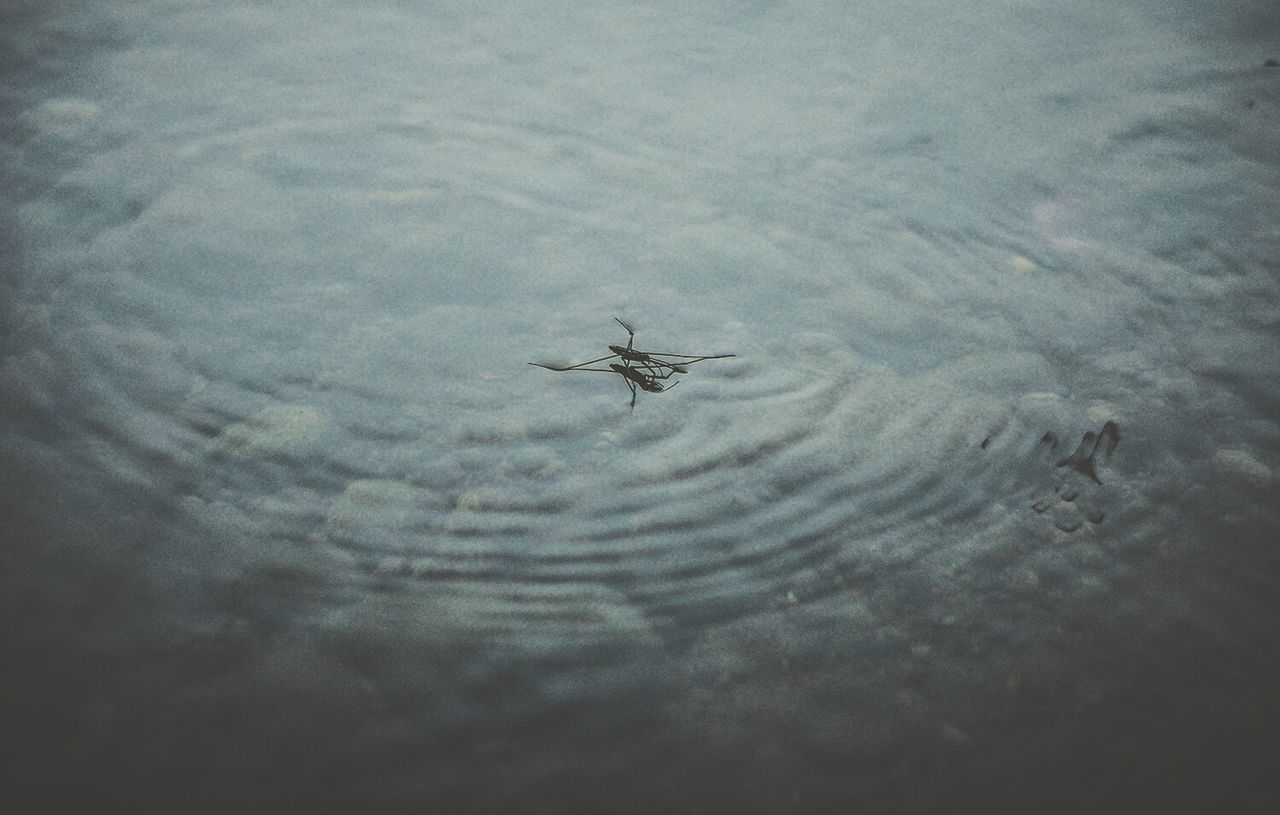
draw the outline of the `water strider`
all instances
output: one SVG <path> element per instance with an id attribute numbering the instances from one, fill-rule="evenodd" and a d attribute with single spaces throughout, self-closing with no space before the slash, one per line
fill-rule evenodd
<path id="1" fill-rule="evenodd" d="M 735 354 L 695 355 L 640 351 L 633 348 L 635 332 L 628 324 L 615 316 L 615 320 L 629 333 L 628 344 L 624 347 L 616 345 L 607 346 L 612 353 L 603 357 L 568 366 L 559 366 L 532 362 L 528 364 L 556 371 L 581 371 L 615 373 L 623 377 L 632 394 L 630 405 L 633 409 L 638 388 L 649 392 L 658 393 L 678 385 L 678 380 L 667 385 L 663 381 L 678 373 L 683 374 L 688 372 L 688 366 L 698 361 L 731 357 Z M 587 366 L 620 357 L 622 364 L 612 363 L 606 368 L 592 368 Z"/>

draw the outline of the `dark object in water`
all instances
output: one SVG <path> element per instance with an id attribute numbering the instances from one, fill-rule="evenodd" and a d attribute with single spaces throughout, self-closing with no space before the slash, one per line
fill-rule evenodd
<path id="1" fill-rule="evenodd" d="M 1264 67 L 1273 68 L 1280 67 L 1280 62 L 1275 59 L 1266 59 L 1264 62 Z"/>
<path id="2" fill-rule="evenodd" d="M 991 436 L 988 436 L 981 442 L 980 447 L 982 449 L 986 449 L 989 445 L 991 440 Z"/>
<path id="3" fill-rule="evenodd" d="M 1091 431 L 1086 432 L 1080 444 L 1070 456 L 1057 462 L 1058 467 L 1069 467 L 1087 476 L 1097 483 L 1103 484 L 1095 471 L 1095 457 L 1100 446 L 1105 457 L 1109 457 L 1119 443 L 1118 426 L 1112 421 L 1107 421 L 1097 435 Z"/>
<path id="4" fill-rule="evenodd" d="M 1098 484 L 1103 484 L 1095 471 L 1099 450 L 1106 459 L 1113 453 L 1120 440 L 1118 427 L 1114 421 L 1106 421 L 1098 433 L 1090 431 L 1085 433 L 1079 445 L 1071 455 L 1057 462 L 1057 467 L 1069 467 L 1090 478 Z M 1030 506 L 1035 513 L 1042 514 L 1057 506 L 1074 503 L 1081 495 L 1080 491 L 1069 485 L 1069 477 L 1065 477 L 1055 486 L 1053 495 L 1043 497 Z M 1099 510 L 1089 511 L 1085 506 L 1071 511 L 1071 517 L 1058 519 L 1054 525 L 1060 531 L 1071 533 L 1081 528 L 1085 522 L 1095 525 L 1102 523 L 1106 513 Z M 1055 450 L 1058 440 L 1053 431 L 1046 431 L 1040 441 Z"/>

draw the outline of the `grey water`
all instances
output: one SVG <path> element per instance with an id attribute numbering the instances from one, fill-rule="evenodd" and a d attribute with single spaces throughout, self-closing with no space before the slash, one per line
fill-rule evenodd
<path id="1" fill-rule="evenodd" d="M 617 812 L 1245 811 L 1268 796 L 1280 739 L 1280 549 L 1280 67 L 1280 20 L 1267 2 L 642 2 L 4 2 L 0 3 L 0 682 L 5 797 L 36 796 L 47 812 L 119 803 L 136 811 Z M 736 357 L 696 363 L 671 391 L 631 396 L 622 378 L 529 367 L 594 359 L 627 339 L 615 316 L 636 327 L 636 348 Z"/>

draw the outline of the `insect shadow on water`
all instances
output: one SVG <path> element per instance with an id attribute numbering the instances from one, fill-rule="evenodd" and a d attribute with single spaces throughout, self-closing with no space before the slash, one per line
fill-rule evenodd
<path id="1" fill-rule="evenodd" d="M 1085 433 L 1080 444 L 1071 455 L 1057 462 L 1058 467 L 1069 467 L 1090 478 L 1099 485 L 1103 484 L 1095 470 L 1095 457 L 1101 447 L 1105 457 L 1109 458 L 1119 443 L 1119 435 L 1118 426 L 1112 421 L 1106 421 L 1097 435 L 1090 431 Z M 1054 438 L 1051 447 L 1056 447 L 1056 438 Z"/>
<path id="2" fill-rule="evenodd" d="M 1097 456 L 1100 451 L 1105 458 L 1109 458 L 1119 444 L 1120 439 L 1118 426 L 1112 421 L 1106 421 L 1098 433 L 1087 431 L 1074 452 L 1056 462 L 1058 468 L 1066 467 L 1087 477 L 1100 486 L 1102 482 L 1096 471 Z M 1079 496 L 1079 491 L 1069 486 L 1064 480 L 1057 485 L 1054 497 L 1045 497 L 1035 502 L 1031 507 L 1036 513 L 1043 513 L 1059 503 L 1073 503 Z M 1078 519 L 1056 523 L 1058 528 L 1066 532 L 1074 532 L 1082 523 Z M 1085 519 L 1095 526 L 1103 521 L 1105 514 L 1101 511 L 1085 512 Z M 1041 443 L 1049 445 L 1051 450 L 1056 449 L 1058 442 L 1057 435 L 1048 430 L 1041 439 Z"/>
<path id="3" fill-rule="evenodd" d="M 700 361 L 732 357 L 736 354 L 693 355 L 639 350 L 634 348 L 635 331 L 628 324 L 615 317 L 616 321 L 629 333 L 627 346 L 607 345 L 612 354 L 603 357 L 567 366 L 558 366 L 545 363 L 529 362 L 534 366 L 560 372 L 569 371 L 600 372 L 617 374 L 623 378 L 631 392 L 630 406 L 634 408 L 638 390 L 657 393 L 673 388 L 680 380 L 669 381 L 674 374 L 688 374 L 688 366 Z M 616 358 L 621 363 L 611 363 L 606 367 L 588 367 Z"/>

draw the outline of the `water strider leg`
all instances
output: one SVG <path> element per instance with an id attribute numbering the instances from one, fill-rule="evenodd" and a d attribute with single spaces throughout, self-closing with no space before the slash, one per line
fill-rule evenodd
<path id="1" fill-rule="evenodd" d="M 568 366 L 555 366 L 543 363 L 530 362 L 529 364 L 555 371 L 566 371 L 580 369 L 592 364 L 616 357 L 616 353 L 607 356 Z"/>
<path id="2" fill-rule="evenodd" d="M 629 334 L 627 349 L 632 350 L 635 332 L 630 326 L 615 316 L 615 319 Z"/>

